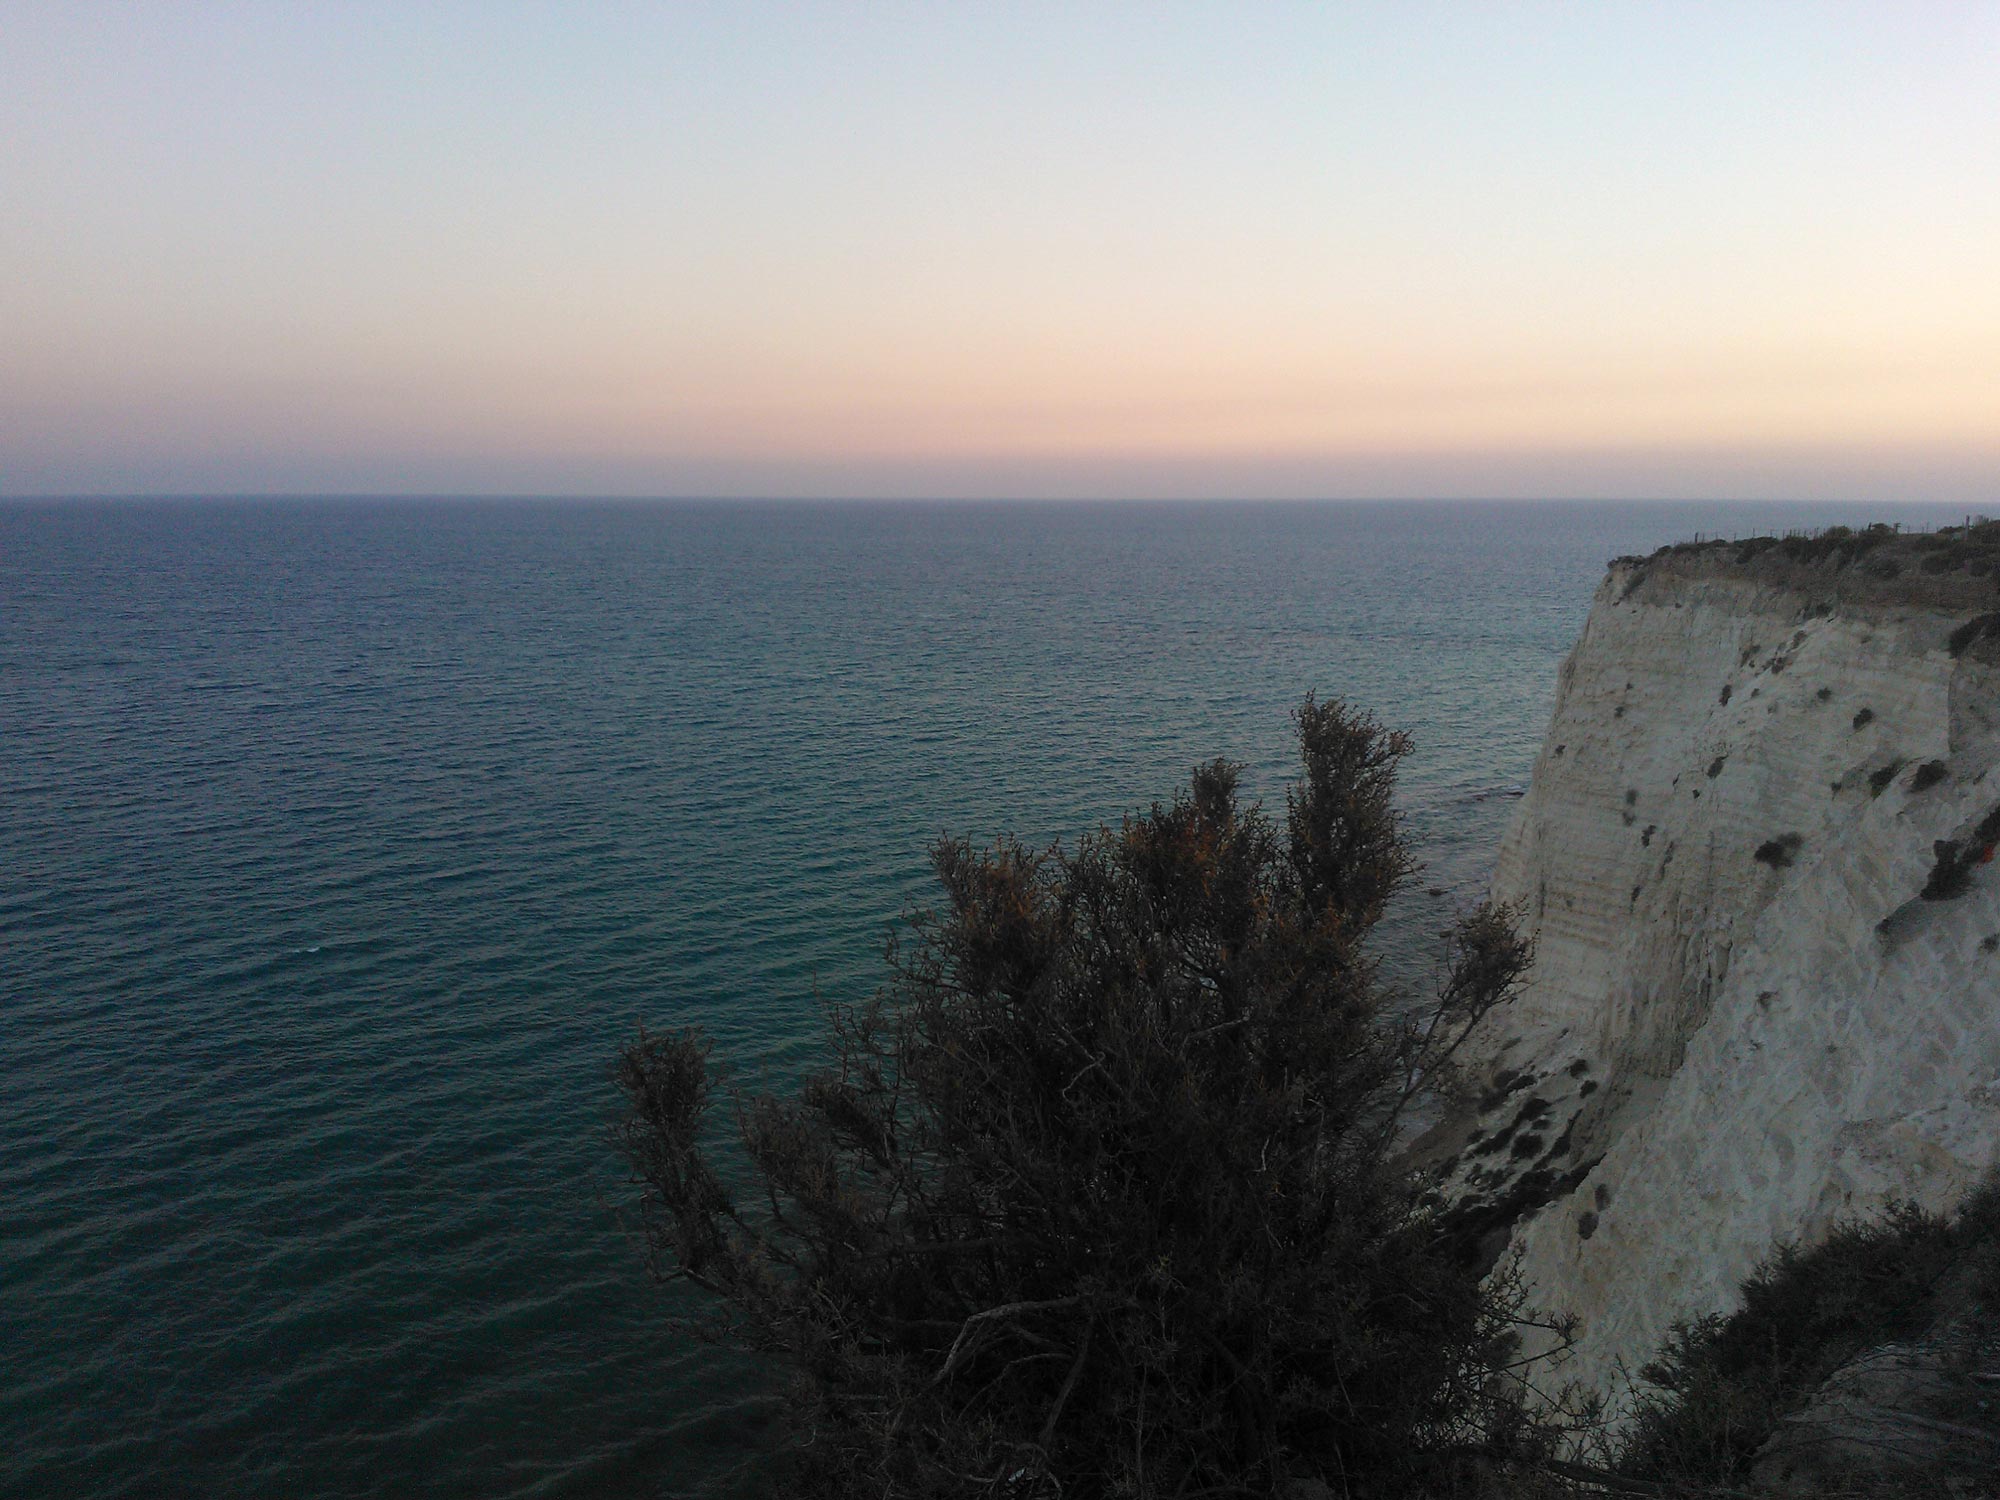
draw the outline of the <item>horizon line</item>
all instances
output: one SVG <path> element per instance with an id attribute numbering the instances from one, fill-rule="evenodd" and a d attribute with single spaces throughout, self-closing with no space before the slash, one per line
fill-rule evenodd
<path id="1" fill-rule="evenodd" d="M 815 495 L 637 494 L 579 491 L 492 491 L 197 490 L 0 493 L 0 504 L 281 501 L 292 502 L 422 501 L 444 503 L 539 503 L 952 506 L 963 505 L 1081 506 L 1300 505 L 1726 505 L 1963 506 L 1964 502 L 1921 497 L 1735 496 L 1672 494 L 1648 496 L 1557 494 L 1543 496 L 1386 494 L 1365 496 L 1205 495 L 1048 496 L 1044 495 L 902 495 L 824 494 Z"/>

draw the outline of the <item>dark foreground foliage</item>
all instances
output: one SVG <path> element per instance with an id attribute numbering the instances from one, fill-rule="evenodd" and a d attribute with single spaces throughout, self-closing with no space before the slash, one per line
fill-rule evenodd
<path id="1" fill-rule="evenodd" d="M 1500 1466 L 1548 1451 L 1547 1421 L 1527 1416 L 1509 1352 L 1517 1309 L 1390 1156 L 1410 1101 L 1439 1082 L 1465 1032 L 1510 994 L 1529 954 L 1504 913 L 1482 908 L 1456 928 L 1434 1008 L 1412 1022 L 1385 1016 L 1361 942 L 1410 868 L 1390 802 L 1406 740 L 1339 704 L 1308 701 L 1296 717 L 1304 773 L 1280 822 L 1239 803 L 1235 767 L 1207 764 L 1182 794 L 1062 852 L 942 841 L 933 853 L 943 899 L 890 954 L 892 978 L 873 1002 L 831 1010 L 833 1064 L 792 1097 L 737 1100 L 752 1193 L 734 1197 L 704 1146 L 712 1088 L 707 1044 L 697 1031 L 640 1038 L 617 1068 L 631 1107 L 620 1138 L 635 1171 L 656 1272 L 707 1288 L 724 1314 L 718 1334 L 779 1358 L 793 1373 L 794 1492 L 845 1496 L 1265 1496 L 1307 1479 L 1343 1496 L 1465 1493 Z"/>
<path id="2" fill-rule="evenodd" d="M 1884 1345 L 1934 1337 L 1949 1324 L 1958 1345 L 1983 1365 L 2000 1346 L 2000 1183 L 1976 1193 L 1952 1215 L 1929 1214 L 1905 1204 L 1875 1220 L 1844 1223 L 1811 1250 L 1783 1245 L 1745 1281 L 1740 1311 L 1678 1326 L 1657 1360 L 1642 1373 L 1654 1391 L 1642 1407 L 1620 1469 L 1630 1476 L 1664 1485 L 1667 1493 L 1696 1494 L 1743 1485 L 1752 1477 L 1753 1460 L 1787 1415 L 1798 1411 L 1833 1373 L 1858 1355 Z M 1956 1493 L 1924 1476 L 1855 1483 L 1842 1494 Z"/>

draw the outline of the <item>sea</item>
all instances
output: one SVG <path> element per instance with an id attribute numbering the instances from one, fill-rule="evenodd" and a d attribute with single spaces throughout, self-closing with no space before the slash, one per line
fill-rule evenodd
<path id="1" fill-rule="evenodd" d="M 639 1029 L 706 1026 L 738 1087 L 782 1089 L 822 1060 L 821 1005 L 871 993 L 893 925 L 929 898 L 928 847 L 942 833 L 1055 844 L 1170 796 L 1197 761 L 1240 761 L 1249 793 L 1281 806 L 1292 757 L 1290 715 L 1307 693 L 1346 699 L 1414 737 L 1399 785 L 1408 838 L 1424 864 L 1381 929 L 1383 974 L 1400 994 L 1422 994 L 1447 920 L 1478 900 L 1543 733 L 1559 670 L 1609 558 L 1682 539 L 1844 523 L 1957 521 L 1948 507 L 1658 503 L 783 503 L 193 498 L 0 502 L 0 1495 L 19 1497 L 703 1496 L 760 1494 L 773 1408 L 771 1372 L 673 1331 L 688 1296 L 648 1281 L 610 1128 L 619 1106 L 609 1067 Z"/>

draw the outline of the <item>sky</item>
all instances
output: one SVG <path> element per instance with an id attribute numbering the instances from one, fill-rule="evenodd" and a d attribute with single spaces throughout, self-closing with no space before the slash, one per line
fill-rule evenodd
<path id="1" fill-rule="evenodd" d="M 339 493 L 1017 497 L 1711 497 L 2000 502 L 2000 2 L 1709 4 L 1036 4 L 500 4 L 0 3 L 0 494 Z"/>

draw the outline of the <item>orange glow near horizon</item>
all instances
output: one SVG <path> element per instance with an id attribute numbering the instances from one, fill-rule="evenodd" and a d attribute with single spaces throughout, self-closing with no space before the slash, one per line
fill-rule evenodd
<path id="1" fill-rule="evenodd" d="M 142 11 L 121 31 L 52 12 L 30 18 L 0 69 L 1 191 L 15 209 L 0 226 L 0 493 L 318 489 L 677 493 L 1494 493 L 1901 493 L 1918 484 L 2000 501 L 2000 12 L 1977 4 L 1808 18 L 1778 6 L 1589 14 L 1532 5 L 1501 15 L 1292 12 L 1258 21 L 1202 7 L 1089 19 L 1034 5 L 867 18 L 837 7 L 553 24 L 521 13 L 336 11 L 255 24 L 247 13 Z"/>

